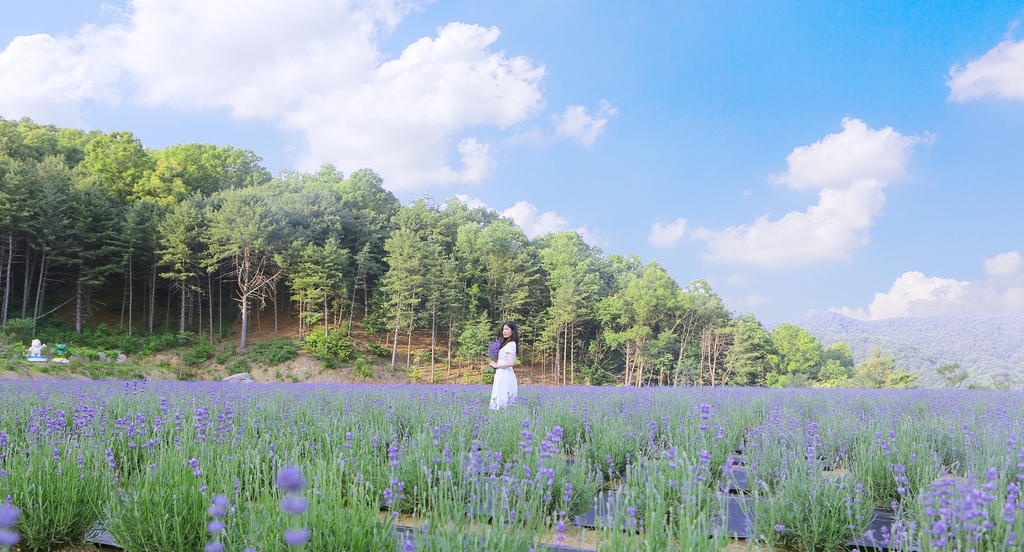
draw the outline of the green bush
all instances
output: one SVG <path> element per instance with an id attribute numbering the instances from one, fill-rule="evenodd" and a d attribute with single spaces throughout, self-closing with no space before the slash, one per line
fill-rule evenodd
<path id="1" fill-rule="evenodd" d="M 276 338 L 278 339 L 266 340 L 257 342 L 250 346 L 248 356 L 254 362 L 270 366 L 280 364 L 294 358 L 298 355 L 298 348 L 295 342 L 286 338 Z"/>
<path id="2" fill-rule="evenodd" d="M 198 355 L 197 355 L 195 350 L 185 349 L 180 352 L 181 362 L 183 366 L 191 367 L 195 367 L 199 365 Z"/>
<path id="3" fill-rule="evenodd" d="M 306 336 L 304 344 L 307 350 L 312 351 L 317 359 L 326 363 L 328 367 L 333 367 L 338 363 L 343 363 L 352 360 L 355 356 L 355 350 L 353 340 L 348 336 L 337 332 L 326 336 L 319 333 L 313 333 Z"/>
<path id="4" fill-rule="evenodd" d="M 248 359 L 244 357 L 241 357 L 237 359 L 229 366 L 228 371 L 229 375 L 233 375 L 250 371 L 249 370 L 249 364 Z"/>
<path id="5" fill-rule="evenodd" d="M 215 349 L 214 345 L 207 342 L 200 342 L 194 348 L 198 363 L 202 363 L 211 358 Z"/>
<path id="6" fill-rule="evenodd" d="M 230 358 L 235 355 L 236 351 L 236 347 L 234 343 L 230 343 L 226 348 L 219 352 L 216 356 L 215 362 L 218 364 L 225 365 Z"/>
<path id="7" fill-rule="evenodd" d="M 353 370 L 353 373 L 358 376 L 366 378 L 373 378 L 373 371 L 371 366 L 367 363 L 363 357 L 357 357 L 355 362 L 355 366 Z"/>
<path id="8" fill-rule="evenodd" d="M 377 356 L 382 357 L 386 357 L 391 355 L 391 350 L 386 347 L 372 342 L 368 342 L 367 347 L 371 353 Z"/>

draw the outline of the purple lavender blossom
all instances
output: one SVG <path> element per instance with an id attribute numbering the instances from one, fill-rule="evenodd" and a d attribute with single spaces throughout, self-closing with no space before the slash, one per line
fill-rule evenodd
<path id="1" fill-rule="evenodd" d="M 293 547 L 298 547 L 303 545 L 308 540 L 310 533 L 308 529 L 302 528 L 297 529 L 289 529 L 284 532 L 284 540 L 287 545 Z"/>
<path id="2" fill-rule="evenodd" d="M 298 496 L 290 495 L 281 500 L 280 505 L 281 509 L 287 513 L 293 515 L 299 515 L 305 513 L 308 509 L 308 504 L 305 499 Z"/>
<path id="3" fill-rule="evenodd" d="M 204 548 L 204 552 L 224 552 L 224 547 L 223 543 L 216 541 L 210 542 L 206 544 Z"/>
<path id="4" fill-rule="evenodd" d="M 498 357 L 501 347 L 500 339 L 496 339 L 489 343 L 487 353 L 490 360 L 494 361 L 498 361 Z"/>
<path id="5" fill-rule="evenodd" d="M 0 504 L 0 529 L 8 529 L 14 526 L 20 515 L 20 509 L 8 504 Z"/>
<path id="6" fill-rule="evenodd" d="M 285 492 L 299 492 L 304 488 L 305 482 L 300 468 L 292 466 L 288 466 L 280 470 L 278 474 L 277 481 L 278 487 Z"/>
<path id="7" fill-rule="evenodd" d="M 0 548 L 8 549 L 14 546 L 20 539 L 19 535 L 17 532 L 7 529 L 0 529 Z"/>

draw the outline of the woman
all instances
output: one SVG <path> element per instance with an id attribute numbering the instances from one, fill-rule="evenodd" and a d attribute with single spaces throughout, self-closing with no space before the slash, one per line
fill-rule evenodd
<path id="1" fill-rule="evenodd" d="M 517 399 L 518 388 L 517 381 L 513 368 L 515 362 L 519 340 L 518 325 L 513 321 L 506 321 L 502 328 L 502 337 L 500 341 L 501 347 L 496 361 L 490 361 L 489 365 L 495 369 L 494 379 L 490 403 L 490 408 L 496 410 L 514 403 Z"/>

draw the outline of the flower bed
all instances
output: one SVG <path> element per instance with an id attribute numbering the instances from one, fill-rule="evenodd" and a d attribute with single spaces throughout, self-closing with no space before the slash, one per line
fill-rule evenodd
<path id="1" fill-rule="evenodd" d="M 122 546 L 130 550 L 193 551 L 213 543 L 225 550 L 284 550 L 297 543 L 309 550 L 449 550 L 454 549 L 527 550 L 584 524 L 598 527 L 598 548 L 720 550 L 731 535 L 728 520 L 739 504 L 747 520 L 744 536 L 768 546 L 800 550 L 833 550 L 851 543 L 920 550 L 961 549 L 1000 550 L 1015 546 L 1023 525 L 1018 497 L 1024 466 L 1024 403 L 1015 395 L 991 392 L 711 389 L 522 388 L 517 406 L 494 413 L 487 408 L 489 389 L 481 387 L 282 385 L 249 386 L 170 382 L 15 382 L 0 387 L 0 492 L 22 511 L 14 528 L 27 551 L 77 543 L 98 522 Z M 302 470 L 304 486 L 282 488 L 277 477 L 288 465 Z M 399 514 L 423 524 L 417 532 L 396 534 L 391 524 Z M 880 511 L 892 519 L 869 532 Z"/>

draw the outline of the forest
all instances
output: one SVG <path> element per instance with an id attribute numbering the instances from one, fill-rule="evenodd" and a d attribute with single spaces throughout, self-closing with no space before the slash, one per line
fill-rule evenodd
<path id="1" fill-rule="evenodd" d="M 633 255 L 605 254 L 570 230 L 529 239 L 514 221 L 484 208 L 471 209 L 454 197 L 440 204 L 427 195 L 403 206 L 374 171 L 366 168 L 345 176 L 330 164 L 313 173 L 284 171 L 272 176 L 254 151 L 194 142 L 149 150 L 130 131 L 84 131 L 0 118 L 0 318 L 5 328 L 35 329 L 60 311 L 80 335 L 97 310 L 119 304 L 118 331 L 130 335 L 172 331 L 212 342 L 225 336 L 225 323 L 238 325 L 238 347 L 245 351 L 254 315 L 277 326 L 279 316 L 297 316 L 299 338 L 346 339 L 355 322 L 376 339 L 375 352 L 387 355 L 392 369 L 411 364 L 413 333 L 430 336 L 430 367 L 482 358 L 504 320 L 517 320 L 521 333 L 521 362 L 545 369 L 563 385 L 913 387 L 918 376 L 893 367 L 893 357 L 876 352 L 856 366 L 850 348 L 842 342 L 826 347 L 802 328 L 785 323 L 769 331 L 750 313 L 732 313 L 704 279 L 680 285 L 659 264 Z"/>

